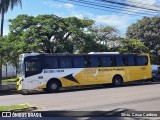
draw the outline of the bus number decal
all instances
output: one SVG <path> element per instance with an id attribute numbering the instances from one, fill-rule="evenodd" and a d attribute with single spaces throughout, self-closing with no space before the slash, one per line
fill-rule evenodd
<path id="1" fill-rule="evenodd" d="M 64 72 L 64 70 L 44 70 L 44 73 L 59 73 Z"/>

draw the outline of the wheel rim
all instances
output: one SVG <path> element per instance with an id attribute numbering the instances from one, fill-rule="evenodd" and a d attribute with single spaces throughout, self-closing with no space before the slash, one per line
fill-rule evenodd
<path id="1" fill-rule="evenodd" d="M 51 84 L 51 89 L 55 90 L 56 88 L 57 90 L 57 84 L 53 84 L 55 83 Z"/>
<path id="2" fill-rule="evenodd" d="M 117 76 L 117 77 L 114 78 L 113 83 L 115 86 L 120 86 L 122 82 L 122 79 L 121 78 Z"/>
<path id="3" fill-rule="evenodd" d="M 116 78 L 118 79 L 115 79 L 116 86 L 117 85 L 121 84 L 120 83 L 120 79 Z"/>

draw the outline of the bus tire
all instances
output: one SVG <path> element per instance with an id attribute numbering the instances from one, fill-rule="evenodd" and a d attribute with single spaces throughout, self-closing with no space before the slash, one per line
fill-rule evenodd
<path id="1" fill-rule="evenodd" d="M 154 77 L 150 80 L 153 82 L 157 82 L 158 80 Z"/>
<path id="2" fill-rule="evenodd" d="M 47 92 L 47 88 L 43 88 L 43 91 Z"/>
<path id="3" fill-rule="evenodd" d="M 113 77 L 112 82 L 113 86 L 117 87 L 122 85 L 123 81 L 123 78 L 119 75 L 117 75 Z"/>
<path id="4" fill-rule="evenodd" d="M 60 87 L 60 86 L 59 82 L 55 81 L 49 81 L 47 85 L 47 87 L 46 91 L 50 93 L 59 91 Z"/>

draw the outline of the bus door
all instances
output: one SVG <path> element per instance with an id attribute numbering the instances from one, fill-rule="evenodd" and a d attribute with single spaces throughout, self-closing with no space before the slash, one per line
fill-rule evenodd
<path id="1" fill-rule="evenodd" d="M 24 82 L 25 83 L 25 87 L 27 87 L 27 89 L 33 89 L 38 87 L 39 85 L 39 80 L 44 78 L 43 77 L 42 75 L 38 75 L 42 72 L 42 62 L 41 62 L 42 60 L 38 57 L 26 57 L 25 62 L 25 78 L 26 78 Z"/>

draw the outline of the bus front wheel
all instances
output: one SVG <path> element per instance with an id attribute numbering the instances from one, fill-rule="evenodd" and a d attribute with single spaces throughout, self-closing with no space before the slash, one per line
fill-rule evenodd
<path id="1" fill-rule="evenodd" d="M 112 82 L 113 86 L 116 86 L 117 87 L 122 85 L 123 81 L 122 77 L 118 75 L 116 76 L 114 76 Z"/>
<path id="2" fill-rule="evenodd" d="M 51 81 L 47 84 L 47 88 L 46 91 L 49 92 L 55 92 L 59 91 L 60 87 L 60 84 L 56 81 Z"/>

